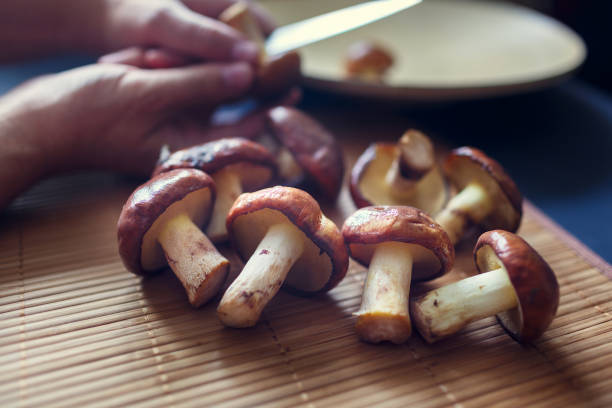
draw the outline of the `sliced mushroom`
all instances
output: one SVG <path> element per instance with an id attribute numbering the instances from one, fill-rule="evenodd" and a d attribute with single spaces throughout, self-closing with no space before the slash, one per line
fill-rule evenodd
<path id="1" fill-rule="evenodd" d="M 503 229 L 514 233 L 518 229 L 522 215 L 522 196 L 514 182 L 499 163 L 476 148 L 470 147 L 462 147 L 452 151 L 444 163 L 444 171 L 448 179 L 457 189 L 458 193 L 452 197 L 446 206 L 434 219 L 446 230 L 453 243 L 459 242 L 471 225 L 480 225 L 487 230 L 496 229 Z"/>
<path id="2" fill-rule="evenodd" d="M 214 181 L 202 171 L 191 169 L 177 169 L 156 176 L 135 190 L 124 205 L 118 221 L 118 235 L 119 253 L 127 269 L 136 274 L 145 275 L 163 268 L 169 265 L 184 286 L 191 304 L 196 307 L 202 305 L 216 294 L 225 280 L 229 269 L 229 262 L 216 249 L 200 228 L 206 224 L 210 216 L 215 195 Z"/>
<path id="3" fill-rule="evenodd" d="M 441 171 L 435 162 L 433 146 L 427 136 L 417 130 L 407 130 L 396 145 L 388 143 L 376 143 L 371 145 L 358 159 L 351 173 L 350 190 L 353 200 L 357 207 L 362 207 L 374 205 L 404 205 L 416 207 L 430 214 L 435 214 L 442 209 L 448 199 L 448 190 Z"/>
<path id="4" fill-rule="evenodd" d="M 411 327 L 408 304 L 411 279 L 419 281 L 432 279 L 450 270 L 454 261 L 454 249 L 446 233 L 428 216 L 417 208 L 402 206 L 363 207 L 345 220 L 342 232 L 352 257 L 359 262 L 369 267 L 360 310 L 357 314 L 356 330 L 360 338 L 366 341 L 376 343 L 383 341 L 390 341 L 397 344 L 407 341 L 411 334 Z"/>
<path id="5" fill-rule="evenodd" d="M 370 41 L 360 41 L 351 44 L 347 51 L 344 63 L 346 73 L 348 78 L 374 82 L 380 82 L 387 71 L 393 64 L 393 58 L 391 53 L 380 45 Z"/>
<path id="6" fill-rule="evenodd" d="M 339 145 L 332 134 L 313 118 L 294 108 L 280 106 L 272 109 L 268 113 L 268 124 L 269 134 L 263 135 L 272 138 L 263 143 L 272 146 L 276 153 L 279 172 L 284 184 L 301 187 L 329 201 L 335 201 L 340 191 L 344 173 L 344 162 L 342 152 Z"/>
<path id="7" fill-rule="evenodd" d="M 335 224 L 323 215 L 317 202 L 306 192 L 294 188 L 278 186 L 251 193 L 244 193 L 236 200 L 227 218 L 227 225 L 231 240 L 240 256 L 247 261 L 241 273 L 226 291 L 217 310 L 218 316 L 225 325 L 232 327 L 249 327 L 256 324 L 264 307 L 275 295 L 283 284 L 285 288 L 298 295 L 311 295 L 327 291 L 336 286 L 345 275 L 348 267 L 348 254 L 341 235 Z"/>
<path id="8" fill-rule="evenodd" d="M 237 197 L 244 191 L 253 191 L 268 185 L 276 176 L 277 171 L 275 157 L 264 147 L 247 139 L 239 138 L 226 138 L 177 151 L 160 161 L 154 171 L 153 175 L 178 168 L 196 168 L 202 170 L 211 175 L 215 182 L 217 197 L 214 204 L 211 220 L 206 230 L 206 235 L 215 243 L 227 241 L 227 232 L 225 221 L 230 208 Z"/>
<path id="9" fill-rule="evenodd" d="M 468 278 L 439 288 L 411 301 L 411 310 L 414 323 L 420 334 L 430 343 L 449 336 L 455 333 L 470 322 L 491 316 L 497 315 L 499 321 L 512 337 L 521 342 L 529 342 L 538 338 L 550 324 L 556 312 L 559 300 L 559 288 L 555 275 L 549 266 L 532 247 L 521 238 L 511 232 L 500 230 L 492 230 L 481 235 L 474 249 L 475 262 L 480 274 Z"/>
<path id="10" fill-rule="evenodd" d="M 260 65 L 255 82 L 253 90 L 253 94 L 258 97 L 265 98 L 273 97 L 284 93 L 301 81 L 301 60 L 299 54 L 293 51 L 283 54 L 270 56 L 266 54 L 264 40 L 264 36 L 254 17 L 249 10 L 248 5 L 243 1 L 239 1 L 229 7 L 219 16 L 219 20 L 241 32 L 249 39 L 259 45 L 260 54 L 259 59 Z"/>

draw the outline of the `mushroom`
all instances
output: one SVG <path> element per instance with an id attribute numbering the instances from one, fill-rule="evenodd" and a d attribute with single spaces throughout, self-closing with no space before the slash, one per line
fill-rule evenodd
<path id="1" fill-rule="evenodd" d="M 255 19 L 249 10 L 248 6 L 244 1 L 240 1 L 233 4 L 221 13 L 219 20 L 244 34 L 246 38 L 256 43 L 259 47 L 259 62 L 260 64 L 253 90 L 253 94 L 258 97 L 267 98 L 274 97 L 287 91 L 301 80 L 301 72 L 300 68 L 301 62 L 299 54 L 293 51 L 282 54 L 270 56 L 266 54 L 263 34 Z"/>
<path id="2" fill-rule="evenodd" d="M 154 171 L 153 175 L 178 168 L 197 168 L 211 175 L 215 182 L 216 190 L 216 197 L 210 222 L 206 230 L 206 235 L 216 244 L 227 240 L 227 233 L 225 222 L 228 212 L 236 198 L 244 191 L 253 191 L 268 185 L 272 179 L 276 177 L 277 170 L 274 156 L 263 146 L 247 139 L 239 138 L 226 138 L 177 151 L 166 157 L 162 157 Z"/>
<path id="3" fill-rule="evenodd" d="M 118 239 L 119 253 L 126 268 L 135 274 L 146 275 L 163 268 L 169 265 L 184 286 L 191 304 L 197 308 L 216 294 L 225 280 L 229 269 L 229 261 L 220 254 L 200 229 L 209 219 L 215 195 L 214 181 L 208 175 L 201 171 L 193 169 L 177 169 L 156 176 L 135 190 L 124 205 L 118 221 Z"/>
<path id="4" fill-rule="evenodd" d="M 443 166 L 444 171 L 448 179 L 456 188 L 458 192 L 440 213 L 436 215 L 435 219 L 446 231 L 454 244 L 460 240 L 471 225 L 482 225 L 486 230 L 497 229 L 502 229 L 512 232 L 517 231 L 522 215 L 522 196 L 516 185 L 500 164 L 478 149 L 471 147 L 461 147 L 452 151 L 447 158 Z"/>
<path id="5" fill-rule="evenodd" d="M 348 264 L 348 254 L 341 234 L 335 224 L 323 215 L 317 202 L 305 191 L 289 187 L 278 186 L 251 193 L 244 193 L 236 200 L 227 218 L 227 225 L 231 240 L 242 259 L 248 260 L 240 274 L 223 295 L 217 311 L 219 317 L 223 324 L 232 327 L 249 327 L 256 324 L 264 307 L 274 296 L 282 285 L 295 294 L 308 296 L 328 291 L 337 285 L 347 272 Z"/>
<path id="6" fill-rule="evenodd" d="M 361 41 L 351 44 L 348 48 L 344 63 L 346 73 L 349 78 L 375 82 L 380 82 L 387 71 L 393 64 L 393 58 L 391 53 L 379 44 L 374 43 L 370 41 Z"/>
<path id="7" fill-rule="evenodd" d="M 352 169 L 350 183 L 350 192 L 356 207 L 362 207 L 374 205 L 404 205 L 416 207 L 430 214 L 435 214 L 442 209 L 448 199 L 448 190 L 441 171 L 435 161 L 433 145 L 427 136 L 416 130 L 410 129 L 404 133 L 397 144 L 385 143 L 375 143 L 369 146 L 359 158 Z"/>
<path id="8" fill-rule="evenodd" d="M 302 188 L 331 202 L 335 201 L 340 191 L 344 173 L 343 154 L 333 135 L 312 117 L 294 108 L 279 106 L 268 111 L 268 132 L 262 135 L 258 140 L 276 154 L 280 177 L 284 184 Z"/>
<path id="9" fill-rule="evenodd" d="M 559 300 L 559 288 L 555 275 L 549 266 L 533 248 L 520 237 L 510 232 L 501 230 L 492 230 L 481 235 L 478 240 L 474 249 L 474 257 L 479 274 L 431 291 L 411 301 L 412 318 L 419 333 L 430 343 L 451 335 L 472 321 L 495 315 L 500 323 L 514 339 L 520 342 L 530 342 L 538 338 L 550 324 L 556 312 Z"/>
<path id="10" fill-rule="evenodd" d="M 416 208 L 404 206 L 382 206 L 360 208 L 345 221 L 342 232 L 351 256 L 359 262 L 369 267 L 364 289 L 361 307 L 357 314 L 356 330 L 360 338 L 366 341 L 376 343 L 387 340 L 399 345 L 411 336 L 411 326 L 408 306 L 408 302 L 411 280 L 419 281 L 432 279 L 450 270 L 454 261 L 454 249 L 446 233 L 428 216 Z"/>

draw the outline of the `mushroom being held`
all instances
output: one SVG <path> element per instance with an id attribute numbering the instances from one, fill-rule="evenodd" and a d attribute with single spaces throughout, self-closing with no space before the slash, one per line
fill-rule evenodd
<path id="1" fill-rule="evenodd" d="M 482 225 L 486 230 L 497 229 L 503 229 L 514 233 L 518 229 L 522 215 L 522 196 L 516 185 L 498 162 L 489 157 L 481 151 L 472 147 L 462 147 L 452 151 L 447 158 L 443 167 L 449 181 L 456 186 L 458 193 L 450 199 L 446 206 L 434 219 L 445 229 L 454 245 L 461 239 L 471 225 Z"/>
<path id="2" fill-rule="evenodd" d="M 555 275 L 549 266 L 532 247 L 515 234 L 501 230 L 492 230 L 481 235 L 474 249 L 474 255 L 479 274 L 431 291 L 421 297 L 411 300 L 411 311 L 414 323 L 420 334 L 430 343 L 453 334 L 469 323 L 496 314 L 499 321 L 512 337 L 521 342 L 529 342 L 538 338 L 550 324 L 556 312 L 559 300 L 559 289 Z"/>
<path id="3" fill-rule="evenodd" d="M 160 161 L 153 174 L 157 174 L 177 168 L 197 168 L 211 175 L 215 182 L 216 190 L 216 197 L 210 222 L 206 230 L 206 235 L 216 244 L 227 240 L 227 232 L 225 223 L 228 212 L 236 198 L 244 191 L 253 191 L 268 185 L 276 175 L 277 170 L 274 156 L 264 147 L 247 139 L 239 138 L 226 138 L 177 151 Z"/>
<path id="4" fill-rule="evenodd" d="M 276 96 L 282 94 L 287 91 L 293 86 L 299 83 L 301 79 L 301 60 L 299 54 L 293 51 L 277 55 L 268 56 L 265 50 L 264 36 L 254 17 L 249 10 L 248 5 L 243 1 L 238 1 L 223 11 L 219 17 L 220 21 L 241 32 L 248 39 L 259 45 L 259 65 L 253 89 L 253 94 L 258 97 L 267 98 Z"/>
<path id="5" fill-rule="evenodd" d="M 206 173 L 193 169 L 177 169 L 158 175 L 136 189 L 128 199 L 123 208 L 118 221 L 118 235 L 119 253 L 126 268 L 136 274 L 145 275 L 163 268 L 169 265 L 184 286 L 191 304 L 197 307 L 204 303 L 216 294 L 225 280 L 229 269 L 229 262 L 216 249 L 200 229 L 208 222 L 215 196 L 214 182 Z"/>
<path id="6" fill-rule="evenodd" d="M 250 327 L 256 324 L 264 307 L 275 295 L 282 285 L 294 293 L 302 295 L 312 295 L 330 290 L 345 276 L 348 266 L 348 254 L 341 234 L 333 222 L 323 215 L 317 202 L 306 192 L 294 188 L 278 186 L 251 193 L 244 193 L 236 200 L 227 218 L 227 226 L 231 240 L 240 256 L 247 261 L 241 273 L 226 291 L 217 310 L 218 315 L 223 324 L 232 327 Z"/>
<path id="7" fill-rule="evenodd" d="M 377 343 L 385 340 L 398 344 L 410 338 L 411 330 L 408 302 L 411 280 L 419 281 L 433 279 L 450 270 L 454 261 L 454 249 L 446 233 L 426 214 L 415 208 L 403 206 L 363 207 L 346 219 L 342 231 L 352 257 L 359 262 L 369 267 L 360 310 L 357 314 L 356 330 L 360 338 L 366 341 Z"/>
<path id="8" fill-rule="evenodd" d="M 416 207 L 430 214 L 436 214 L 445 205 L 448 195 L 448 190 L 440 169 L 435 161 L 433 145 L 427 136 L 417 130 L 407 130 L 397 144 L 385 143 L 375 143 L 369 146 L 359 158 L 352 169 L 350 183 L 350 192 L 356 207 L 363 207 L 373 205 L 404 205 Z"/>

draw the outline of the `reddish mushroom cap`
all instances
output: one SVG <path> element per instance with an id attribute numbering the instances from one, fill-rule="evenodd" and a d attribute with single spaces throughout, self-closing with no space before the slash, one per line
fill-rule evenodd
<path id="1" fill-rule="evenodd" d="M 345 69 L 349 76 L 358 76 L 365 72 L 372 72 L 381 75 L 393 65 L 393 58 L 390 52 L 378 44 L 373 43 L 369 41 L 360 41 L 352 44 L 348 49 L 345 58 Z"/>
<path id="2" fill-rule="evenodd" d="M 412 192 L 402 197 L 392 194 L 390 185 L 386 183 L 385 176 L 396 157 L 398 149 L 397 145 L 392 143 L 373 143 L 361 154 L 352 169 L 349 186 L 352 199 L 358 208 L 375 205 L 406 205 L 416 207 L 430 214 L 434 214 L 442 209 L 448 198 L 448 189 L 438 167 L 433 169 L 421 179 Z"/>
<path id="3" fill-rule="evenodd" d="M 500 164 L 480 150 L 472 147 L 461 147 L 451 151 L 444 164 L 444 171 L 448 178 L 459 190 L 471 182 L 476 181 L 484 187 L 492 197 L 494 202 L 494 211 L 481 223 L 488 229 L 502 229 L 513 232 L 518 229 L 522 215 L 522 195 L 515 183 Z"/>
<path id="4" fill-rule="evenodd" d="M 550 267 L 534 249 L 520 237 L 507 231 L 499 230 L 493 230 L 485 233 L 480 236 L 474 248 L 474 256 L 477 267 L 480 273 L 496 269 L 503 265 L 515 290 L 519 303 L 519 307 L 513 310 L 501 313 L 497 315 L 499 321 L 512 337 L 521 342 L 529 342 L 538 338 L 550 324 L 555 316 L 559 301 L 559 287 L 554 273 Z"/>
<path id="5" fill-rule="evenodd" d="M 413 207 L 401 206 L 379 206 L 361 208 L 347 218 L 342 229 L 342 233 L 347 244 L 352 257 L 359 262 L 367 266 L 370 262 L 376 245 L 388 242 L 400 242 L 414 245 L 413 249 L 413 280 L 419 281 L 432 279 L 450 271 L 454 262 L 454 248 L 447 234 L 436 222 L 423 212 Z"/>
<path id="6" fill-rule="evenodd" d="M 313 118 L 296 109 L 287 107 L 277 107 L 270 110 L 268 114 L 269 127 L 274 137 L 285 147 L 290 151 L 296 161 L 306 174 L 305 187 L 313 187 L 316 192 L 320 192 L 328 200 L 333 201 L 337 198 L 342 184 L 344 172 L 343 156 L 340 147 L 331 133 L 327 130 Z"/>
<path id="7" fill-rule="evenodd" d="M 176 151 L 166 158 L 160 161 L 154 170 L 153 176 L 171 170 L 179 168 L 195 168 L 210 174 L 214 173 L 228 166 L 234 166 L 240 175 L 246 190 L 253 190 L 263 187 L 276 177 L 277 169 L 275 158 L 266 148 L 259 144 L 243 138 L 225 138 Z"/>
<path id="8" fill-rule="evenodd" d="M 229 212 L 226 223 L 232 243 L 243 260 L 247 260 L 252 254 L 270 226 L 282 222 L 290 222 L 303 232 L 306 245 L 303 254 L 293 266 L 285 281 L 284 287 L 297 294 L 308 295 L 328 291 L 337 285 L 344 277 L 348 268 L 348 253 L 341 234 L 335 224 L 323 215 L 318 203 L 307 193 L 296 188 L 278 186 L 240 195 Z"/>
<path id="9" fill-rule="evenodd" d="M 161 247 L 157 242 L 157 234 L 167 219 L 178 213 L 186 212 L 195 224 L 201 227 L 206 224 L 211 213 L 215 195 L 215 187 L 212 178 L 202 171 L 191 169 L 177 169 L 158 175 L 136 189 L 130 196 L 124 205 L 118 221 L 118 239 L 119 253 L 126 268 L 133 273 L 143 275 L 165 267 L 166 263 Z"/>

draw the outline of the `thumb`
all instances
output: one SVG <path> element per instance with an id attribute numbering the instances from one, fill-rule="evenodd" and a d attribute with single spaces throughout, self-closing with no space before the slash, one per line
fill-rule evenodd
<path id="1" fill-rule="evenodd" d="M 146 102 L 151 102 L 151 106 L 160 110 L 170 109 L 179 109 L 196 105 L 216 106 L 222 103 L 238 99 L 246 94 L 251 87 L 254 77 L 253 69 L 249 64 L 242 62 L 229 64 L 213 63 L 185 66 L 178 68 L 134 71 L 142 87 L 140 94 Z"/>

